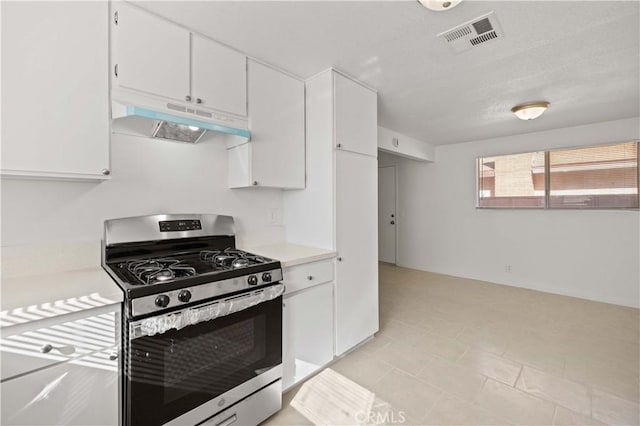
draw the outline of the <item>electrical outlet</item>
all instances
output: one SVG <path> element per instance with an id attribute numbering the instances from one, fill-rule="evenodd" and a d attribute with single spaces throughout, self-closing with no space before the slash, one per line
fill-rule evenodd
<path id="1" fill-rule="evenodd" d="M 505 272 L 510 273 L 511 271 L 511 265 L 509 264 L 505 264 Z"/>
<path id="2" fill-rule="evenodd" d="M 268 211 L 268 221 L 269 225 L 273 225 L 276 226 L 281 225 L 281 216 L 280 209 L 278 208 L 269 208 Z"/>

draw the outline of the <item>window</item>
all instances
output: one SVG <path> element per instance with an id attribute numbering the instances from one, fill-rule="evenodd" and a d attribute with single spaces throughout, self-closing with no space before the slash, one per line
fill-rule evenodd
<path id="1" fill-rule="evenodd" d="M 543 208 L 545 204 L 545 184 L 544 180 L 545 160 L 545 152 L 533 152 L 529 153 L 491 157 L 483 157 L 478 159 L 478 168 L 479 172 L 478 183 L 478 207 L 527 208 Z"/>
<path id="2" fill-rule="evenodd" d="M 478 207 L 483 208 L 639 208 L 638 181 L 638 141 L 620 144 L 549 151 L 530 152 L 521 154 L 486 157 L 477 158 L 478 182 Z"/>

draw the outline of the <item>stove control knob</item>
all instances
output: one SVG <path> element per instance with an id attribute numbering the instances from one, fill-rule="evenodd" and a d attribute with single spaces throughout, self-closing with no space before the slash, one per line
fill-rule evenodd
<path id="1" fill-rule="evenodd" d="M 156 306 L 161 307 L 165 307 L 169 305 L 170 300 L 169 296 L 165 295 L 159 295 L 155 300 L 155 302 Z"/>
<path id="2" fill-rule="evenodd" d="M 271 274 L 268 272 L 264 272 L 262 276 L 262 280 L 265 282 L 271 282 L 272 278 Z"/>
<path id="3" fill-rule="evenodd" d="M 189 302 L 192 296 L 191 292 L 187 290 L 183 290 L 179 292 L 178 297 L 179 300 L 184 303 Z"/>
<path id="4" fill-rule="evenodd" d="M 258 278 L 254 275 L 252 275 L 248 277 L 248 284 L 252 286 L 254 286 L 258 284 Z"/>

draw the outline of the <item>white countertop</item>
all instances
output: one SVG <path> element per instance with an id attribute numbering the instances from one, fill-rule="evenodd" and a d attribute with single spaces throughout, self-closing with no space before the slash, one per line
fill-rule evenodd
<path id="1" fill-rule="evenodd" d="M 328 250 L 319 248 L 287 243 L 281 243 L 277 244 L 267 245 L 252 247 L 241 247 L 243 250 L 270 258 L 275 259 L 280 261 L 283 268 L 289 267 L 301 264 L 332 258 L 336 256 L 336 252 L 332 250 Z"/>
<path id="2" fill-rule="evenodd" d="M 97 306 L 121 302 L 124 294 L 110 276 L 100 267 L 93 267 L 67 271 L 37 275 L 3 278 L 0 288 L 0 310 L 4 312 L 16 309 L 49 304 L 56 307 L 61 306 L 76 306 L 75 310 L 86 306 L 86 310 Z"/>
<path id="3" fill-rule="evenodd" d="M 48 311 L 64 313 L 115 303 L 123 302 L 123 293 L 114 281 L 100 266 L 79 268 L 61 272 L 51 271 L 44 273 L 40 271 L 33 275 L 24 275 L 3 277 L 0 288 L 0 316 L 7 316 L 11 311 L 30 308 L 40 308 L 45 306 Z M 275 244 L 241 248 L 256 254 L 279 260 L 284 268 L 306 263 L 332 258 L 336 255 L 335 251 L 318 248 L 286 243 Z"/>

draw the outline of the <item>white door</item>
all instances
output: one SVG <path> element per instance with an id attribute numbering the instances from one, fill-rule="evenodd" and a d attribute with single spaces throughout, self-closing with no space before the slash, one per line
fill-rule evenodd
<path id="1" fill-rule="evenodd" d="M 246 116 L 247 96 L 247 69 L 246 56 L 240 53 L 219 44 L 211 40 L 192 34 L 192 101 L 205 107 L 239 115 Z"/>
<path id="2" fill-rule="evenodd" d="M 333 359 L 334 338 L 333 331 L 333 283 L 329 282 L 312 287 L 284 297 L 283 324 L 283 388 L 296 383 L 329 362 Z"/>
<path id="3" fill-rule="evenodd" d="M 117 77 L 115 81 L 118 86 L 145 92 L 182 101 L 189 95 L 189 31 L 134 7 L 122 2 L 115 2 L 113 7 L 114 21 L 117 12 L 117 22 L 114 26 L 114 68 L 117 64 Z"/>
<path id="4" fill-rule="evenodd" d="M 378 232 L 379 236 L 378 243 L 378 257 L 379 261 L 396 264 L 396 225 L 397 221 L 396 216 L 396 166 L 384 166 L 378 168 Z"/>
<path id="5" fill-rule="evenodd" d="M 340 149 L 372 156 L 377 156 L 377 93 L 339 74 L 334 72 L 335 114 L 335 140 Z"/>
<path id="6" fill-rule="evenodd" d="M 249 59 L 248 66 L 249 123 L 251 132 L 252 180 L 257 181 L 259 186 L 294 189 L 305 188 L 305 91 L 303 82 L 274 69 Z"/>
<path id="7" fill-rule="evenodd" d="M 336 355 L 340 355 L 373 334 L 378 330 L 378 301 L 377 226 L 377 187 L 376 183 L 377 161 L 374 157 L 343 151 L 336 151 L 336 246 L 338 258 L 336 264 Z"/>

